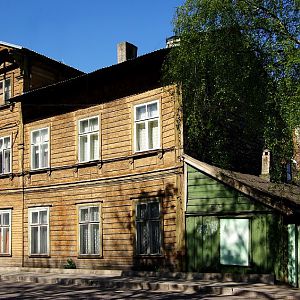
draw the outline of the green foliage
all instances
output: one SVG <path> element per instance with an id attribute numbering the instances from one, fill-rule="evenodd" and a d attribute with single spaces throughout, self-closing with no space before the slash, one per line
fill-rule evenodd
<path id="1" fill-rule="evenodd" d="M 74 261 L 70 258 L 66 260 L 68 261 L 67 262 L 64 266 L 65 269 L 76 269 L 76 265 Z"/>
<path id="2" fill-rule="evenodd" d="M 281 163 L 286 159 L 291 158 L 291 131 L 300 119 L 299 96 L 299 44 L 297 29 L 299 1 L 283 0 L 274 1 L 260 0 L 187 0 L 177 11 L 174 21 L 174 31 L 180 38 L 180 46 L 173 48 L 165 68 L 165 80 L 178 83 L 182 95 L 182 105 L 183 109 L 186 151 L 202 160 L 227 168 L 254 173 L 259 173 L 261 153 L 264 147 L 270 148 L 273 155 L 273 174 L 275 179 L 280 179 Z"/>

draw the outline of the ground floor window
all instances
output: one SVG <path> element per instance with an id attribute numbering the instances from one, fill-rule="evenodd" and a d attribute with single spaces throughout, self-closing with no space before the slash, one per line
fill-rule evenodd
<path id="1" fill-rule="evenodd" d="M 95 206 L 84 206 L 79 208 L 79 255 L 100 255 L 100 251 L 101 247 L 100 242 L 100 209 L 99 205 Z"/>
<path id="2" fill-rule="evenodd" d="M 250 224 L 249 219 L 235 218 L 221 218 L 220 221 L 220 263 L 224 265 L 230 265 L 249 266 L 250 237 Z"/>
<path id="3" fill-rule="evenodd" d="M 0 255 L 9 255 L 11 252 L 11 211 L 10 209 L 8 210 L 0 210 Z"/>
<path id="4" fill-rule="evenodd" d="M 31 255 L 49 255 L 49 207 L 42 207 L 40 208 L 29 208 L 29 231 L 30 247 L 30 251 L 29 251 Z"/>
<path id="5" fill-rule="evenodd" d="M 139 255 L 157 255 L 161 253 L 161 231 L 160 208 L 160 203 L 157 201 L 153 202 L 147 202 L 137 203 L 136 208 L 136 253 Z"/>

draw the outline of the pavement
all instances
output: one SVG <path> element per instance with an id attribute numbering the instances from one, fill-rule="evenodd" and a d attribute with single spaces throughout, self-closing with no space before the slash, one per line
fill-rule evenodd
<path id="1" fill-rule="evenodd" d="M 60 269 L 24 268 L 12 267 L 10 268 L 0 267 L 0 298 L 10 298 L 8 292 L 16 291 L 14 298 L 18 298 L 18 291 L 33 284 L 43 286 L 42 291 L 47 285 L 52 287 L 46 290 L 53 291 L 63 289 L 73 291 L 77 289 L 79 293 L 91 291 L 103 294 L 103 297 L 86 297 L 78 299 L 144 299 L 212 299 L 218 298 L 231 299 L 300 299 L 300 289 L 294 288 L 287 285 L 278 285 L 267 283 L 255 283 L 231 281 L 227 279 L 220 280 L 204 278 L 200 279 L 187 273 L 183 276 L 171 274 L 161 274 L 125 272 L 118 270 L 96 270 L 76 269 L 74 270 Z M 1 286 L 11 287 L 6 290 L 1 290 Z M 40 298 L 30 297 L 27 299 L 40 299 L 45 297 Z M 57 300 L 61 297 L 54 296 Z M 26 299 L 24 295 L 20 299 Z M 69 299 L 67 296 L 62 299 Z"/>

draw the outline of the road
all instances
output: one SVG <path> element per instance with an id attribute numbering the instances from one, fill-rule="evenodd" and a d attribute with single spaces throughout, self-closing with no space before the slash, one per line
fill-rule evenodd
<path id="1" fill-rule="evenodd" d="M 208 296 L 197 294 L 185 294 L 173 292 L 162 292 L 146 291 L 136 290 L 138 291 L 128 290 L 102 289 L 95 287 L 71 286 L 67 286 L 44 284 L 40 284 L 21 282 L 0 281 L 0 299 L 124 299 L 145 300 L 149 299 L 154 300 L 158 299 L 169 300 L 190 299 L 188 300 L 201 299 L 205 299 L 209 300 L 216 299 L 249 299 L 249 294 L 242 296 L 214 296 L 210 295 Z M 259 299 L 271 299 L 263 297 Z M 258 299 L 257 296 L 254 298 Z"/>

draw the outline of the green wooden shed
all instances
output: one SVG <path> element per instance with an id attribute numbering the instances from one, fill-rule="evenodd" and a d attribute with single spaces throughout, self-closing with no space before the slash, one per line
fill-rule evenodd
<path id="1" fill-rule="evenodd" d="M 271 274 L 275 280 L 288 282 L 295 286 L 299 286 L 298 245 L 298 231 L 300 223 L 300 188 L 292 185 L 272 183 L 260 177 L 247 174 L 243 174 L 218 168 L 199 161 L 187 155 L 183 155 L 185 184 L 185 225 L 186 247 L 186 270 L 192 272 L 229 274 L 254 275 Z"/>

